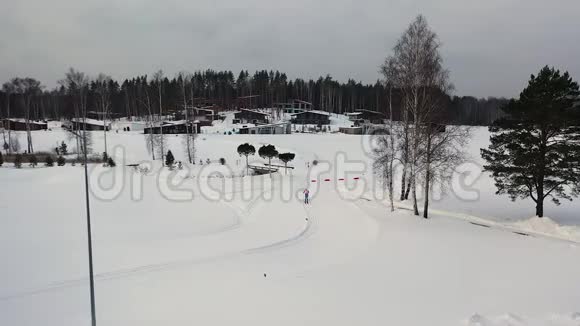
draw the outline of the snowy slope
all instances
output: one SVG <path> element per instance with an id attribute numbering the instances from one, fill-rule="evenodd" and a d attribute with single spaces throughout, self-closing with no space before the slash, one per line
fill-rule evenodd
<path id="1" fill-rule="evenodd" d="M 225 157 L 230 168 L 223 179 L 210 174 L 221 169 L 217 163 L 191 166 L 174 174 L 158 173 L 158 162 L 146 176 L 120 164 L 112 171 L 95 165 L 91 169 L 97 308 L 99 325 L 493 325 L 580 325 L 580 244 L 538 235 L 520 235 L 497 225 L 551 233 L 561 227 L 555 222 L 574 221 L 578 203 L 546 208 L 554 222 L 550 230 L 527 218 L 531 205 L 512 204 L 504 198 L 491 195 L 493 185 L 483 176 L 475 184 L 481 199 L 467 202 L 451 193 L 436 202 L 432 220 L 414 218 L 402 203 L 396 213 L 389 213 L 385 200 L 372 196 L 370 158 L 365 155 L 364 137 L 341 135 L 226 135 L 207 134 L 198 136 L 197 159 Z M 0 260 L 0 325 L 89 325 L 89 312 L 82 168 L 72 166 L 15 170 L 7 165 L 0 172 L 0 190 Z M 283 151 L 296 152 L 295 170 L 270 177 L 242 177 L 245 165 L 234 149 L 246 140 L 257 146 L 270 142 Z M 108 144 L 123 148 L 126 156 L 117 155 L 118 162 L 137 163 L 149 159 L 143 135 L 136 132 L 109 132 Z M 34 132 L 36 150 L 49 149 L 67 137 L 60 130 Z M 336 181 L 342 174 L 335 161 L 342 150 L 351 164 L 344 182 Z M 179 161 L 185 158 L 180 137 L 169 136 L 169 147 Z M 488 228 L 469 223 L 467 211 L 475 217 L 495 216 Z M 309 207 L 301 204 L 301 189 L 309 187 L 315 197 Z M 102 144 L 102 132 L 92 134 L 96 152 Z M 485 142 L 485 131 L 478 130 L 472 143 Z M 315 158 L 320 165 L 306 167 Z"/>

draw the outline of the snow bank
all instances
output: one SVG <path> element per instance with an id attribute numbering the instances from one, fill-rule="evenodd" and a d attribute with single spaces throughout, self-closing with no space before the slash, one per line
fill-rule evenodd
<path id="1" fill-rule="evenodd" d="M 521 221 L 515 222 L 512 224 L 515 228 L 532 233 L 548 236 L 571 241 L 580 242 L 580 228 L 573 226 L 564 226 L 559 224 L 549 217 L 543 217 L 541 218 L 536 216 Z"/>

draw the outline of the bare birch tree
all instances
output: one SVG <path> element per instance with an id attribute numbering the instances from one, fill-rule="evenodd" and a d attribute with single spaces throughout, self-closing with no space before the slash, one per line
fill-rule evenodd
<path id="1" fill-rule="evenodd" d="M 424 176 L 425 206 L 424 217 L 428 217 L 428 198 L 430 194 L 430 186 L 434 175 L 440 175 L 439 171 L 434 171 L 434 159 L 446 153 L 451 153 L 448 146 L 454 146 L 452 139 L 456 139 L 453 134 L 442 137 L 437 137 L 441 130 L 437 123 L 442 123 L 445 109 L 444 95 L 451 91 L 453 87 L 449 80 L 449 73 L 443 66 L 443 60 L 439 51 L 441 44 L 436 33 L 431 30 L 423 16 L 419 15 L 403 34 L 395 46 L 392 55 L 386 58 L 382 70 L 386 80 L 400 91 L 402 95 L 403 125 L 404 134 L 403 141 L 403 181 L 402 190 L 406 193 L 410 190 L 412 197 L 414 214 L 419 215 L 417 199 L 417 185 L 421 172 Z M 409 180 L 405 188 L 405 180 L 407 172 Z M 445 132 L 457 131 L 461 129 L 449 128 L 454 129 Z M 437 138 L 437 146 L 432 146 Z M 402 194 L 402 198 L 406 198 L 406 194 Z"/>
<path id="2" fill-rule="evenodd" d="M 2 89 L 3 91 L 6 95 L 6 102 L 7 118 L 5 128 L 8 129 L 7 150 L 9 154 L 12 152 L 12 143 L 10 119 L 11 117 L 11 110 L 10 102 L 11 94 L 15 93 L 15 87 L 13 83 L 11 82 L 7 82 L 3 84 Z"/>
<path id="3" fill-rule="evenodd" d="M 103 130 L 104 140 L 104 153 L 108 158 L 107 139 L 107 121 L 109 114 L 111 103 L 111 92 L 112 94 L 111 85 L 112 79 L 110 76 L 100 73 L 94 81 L 96 97 L 97 106 L 100 110 L 103 116 L 103 122 L 104 126 Z"/>
<path id="4" fill-rule="evenodd" d="M 148 151 L 152 156 L 153 162 L 155 159 L 156 144 L 154 131 L 155 121 L 153 115 L 153 111 L 151 99 L 149 93 L 149 87 L 146 79 L 143 84 L 143 99 L 138 100 L 144 105 L 147 110 L 148 116 L 147 120 L 147 124 L 149 129 L 149 133 L 146 137 L 146 141 L 149 145 L 147 147 Z"/>
<path id="5" fill-rule="evenodd" d="M 189 73 L 185 72 L 181 72 L 178 76 L 178 80 L 180 81 L 183 103 L 183 107 L 186 124 L 186 132 L 184 136 L 183 142 L 185 147 L 188 158 L 189 163 L 193 165 L 195 158 L 195 134 L 192 129 L 196 128 L 189 110 L 190 106 L 188 104 L 187 97 L 188 99 L 187 93 L 189 89 L 189 85 L 192 77 Z M 192 107 L 193 105 L 193 99 L 192 101 Z"/>
<path id="6" fill-rule="evenodd" d="M 387 131 L 387 135 L 378 135 L 376 147 L 374 151 L 375 159 L 373 165 L 374 170 L 376 174 L 387 188 L 390 204 L 390 209 L 392 213 L 395 210 L 394 205 L 394 184 L 395 162 L 401 158 L 398 155 L 398 151 L 400 147 L 400 140 L 395 137 L 395 128 L 393 120 L 392 93 L 392 86 L 388 84 L 389 90 L 389 123 Z"/>
<path id="7" fill-rule="evenodd" d="M 90 134 L 86 132 L 87 99 L 88 88 L 89 84 L 89 78 L 84 73 L 69 67 L 69 71 L 65 74 L 65 78 L 58 82 L 63 86 L 64 86 L 68 93 L 73 99 L 73 105 L 75 117 L 75 122 L 69 131 L 74 135 L 77 147 L 77 156 L 80 160 L 81 153 L 89 153 L 92 142 Z"/>
<path id="8" fill-rule="evenodd" d="M 38 97 L 42 92 L 42 87 L 40 82 L 32 78 L 13 78 L 10 82 L 13 92 L 20 95 L 23 104 L 25 116 L 25 121 L 27 140 L 27 153 L 33 153 L 34 151 L 31 129 L 30 127 L 33 103 L 36 97 Z"/>
<path id="9" fill-rule="evenodd" d="M 160 139 L 156 142 L 160 147 L 160 154 L 161 152 L 160 158 L 163 166 L 164 164 L 164 154 L 165 156 L 164 145 L 165 141 L 163 133 L 163 104 L 162 100 L 163 88 L 163 84 L 164 78 L 162 69 L 154 73 L 153 78 L 157 87 L 158 94 L 159 114 L 159 133 L 156 138 Z"/>

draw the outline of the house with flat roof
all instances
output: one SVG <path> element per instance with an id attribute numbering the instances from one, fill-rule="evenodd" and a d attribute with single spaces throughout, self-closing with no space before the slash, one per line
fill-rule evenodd
<path id="1" fill-rule="evenodd" d="M 234 114 L 234 119 L 236 119 L 238 123 L 250 123 L 257 124 L 262 123 L 264 124 L 268 122 L 270 114 L 263 112 L 255 110 L 245 109 L 241 109 Z"/>
<path id="2" fill-rule="evenodd" d="M 8 118 L 10 119 L 6 119 L 0 120 L 0 124 L 5 130 L 20 131 L 24 131 L 28 130 L 26 124 L 26 119 Z M 47 130 L 47 123 L 43 121 L 38 121 L 30 120 L 28 123 L 31 131 L 42 130 Z"/>
<path id="3" fill-rule="evenodd" d="M 87 118 L 86 119 L 80 118 L 74 118 L 69 121 L 63 124 L 63 127 L 71 129 L 80 130 L 85 130 L 85 126 L 87 131 L 92 131 L 105 130 L 109 131 L 111 126 L 110 122 L 106 121 Z"/>
<path id="4" fill-rule="evenodd" d="M 245 126 L 239 129 L 239 134 L 291 134 L 291 124 L 288 122 L 282 122 L 284 123 L 269 124 L 259 125 L 248 127 Z"/>
<path id="5" fill-rule="evenodd" d="M 305 124 L 322 125 L 326 125 L 330 124 L 330 115 L 328 112 L 315 110 L 306 111 L 297 113 L 291 115 L 292 119 L 292 123 L 297 124 Z"/>
<path id="6" fill-rule="evenodd" d="M 163 121 L 161 124 L 157 123 L 155 125 L 144 128 L 144 134 L 159 134 L 163 131 L 163 134 L 174 134 L 201 133 L 201 129 L 199 123 L 196 121 L 178 120 L 180 121 Z"/>

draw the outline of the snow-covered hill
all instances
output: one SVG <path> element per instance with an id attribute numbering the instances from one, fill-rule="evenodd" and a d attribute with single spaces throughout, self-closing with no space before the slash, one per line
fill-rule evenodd
<path id="1" fill-rule="evenodd" d="M 580 244 L 553 237 L 567 231 L 573 241 L 579 205 L 575 202 L 545 208 L 552 220 L 528 220 L 534 206 L 493 195 L 493 184 L 487 175 L 479 175 L 479 149 L 487 143 L 487 130 L 476 129 L 471 144 L 472 161 L 456 178 L 464 185 L 435 200 L 432 220 L 413 217 L 402 202 L 396 212 L 391 214 L 373 184 L 367 137 L 334 134 L 246 135 L 201 134 L 197 141 L 197 161 L 210 159 L 213 163 L 190 166 L 174 173 L 160 172 L 160 163 L 154 162 L 148 175 L 124 165 L 144 162 L 150 159 L 143 133 L 109 131 L 107 141 L 118 162 L 116 169 L 91 166 L 91 180 L 98 325 L 566 325 L 580 325 Z M 89 325 L 89 314 L 83 182 L 83 170 L 78 166 L 14 169 L 8 163 L 0 169 L 0 325 Z M 269 143 L 296 154 L 292 171 L 268 176 L 244 177 L 245 163 L 235 150 L 244 141 L 258 146 Z M 36 150 L 49 150 L 62 141 L 74 145 L 59 128 L 33 133 Z M 186 161 L 180 136 L 168 136 L 168 145 L 178 160 Z M 102 131 L 92 133 L 95 153 L 103 150 Z M 312 205 L 302 205 L 301 190 L 307 187 L 313 192 Z M 221 156 L 226 159 L 227 168 L 216 163 Z"/>

